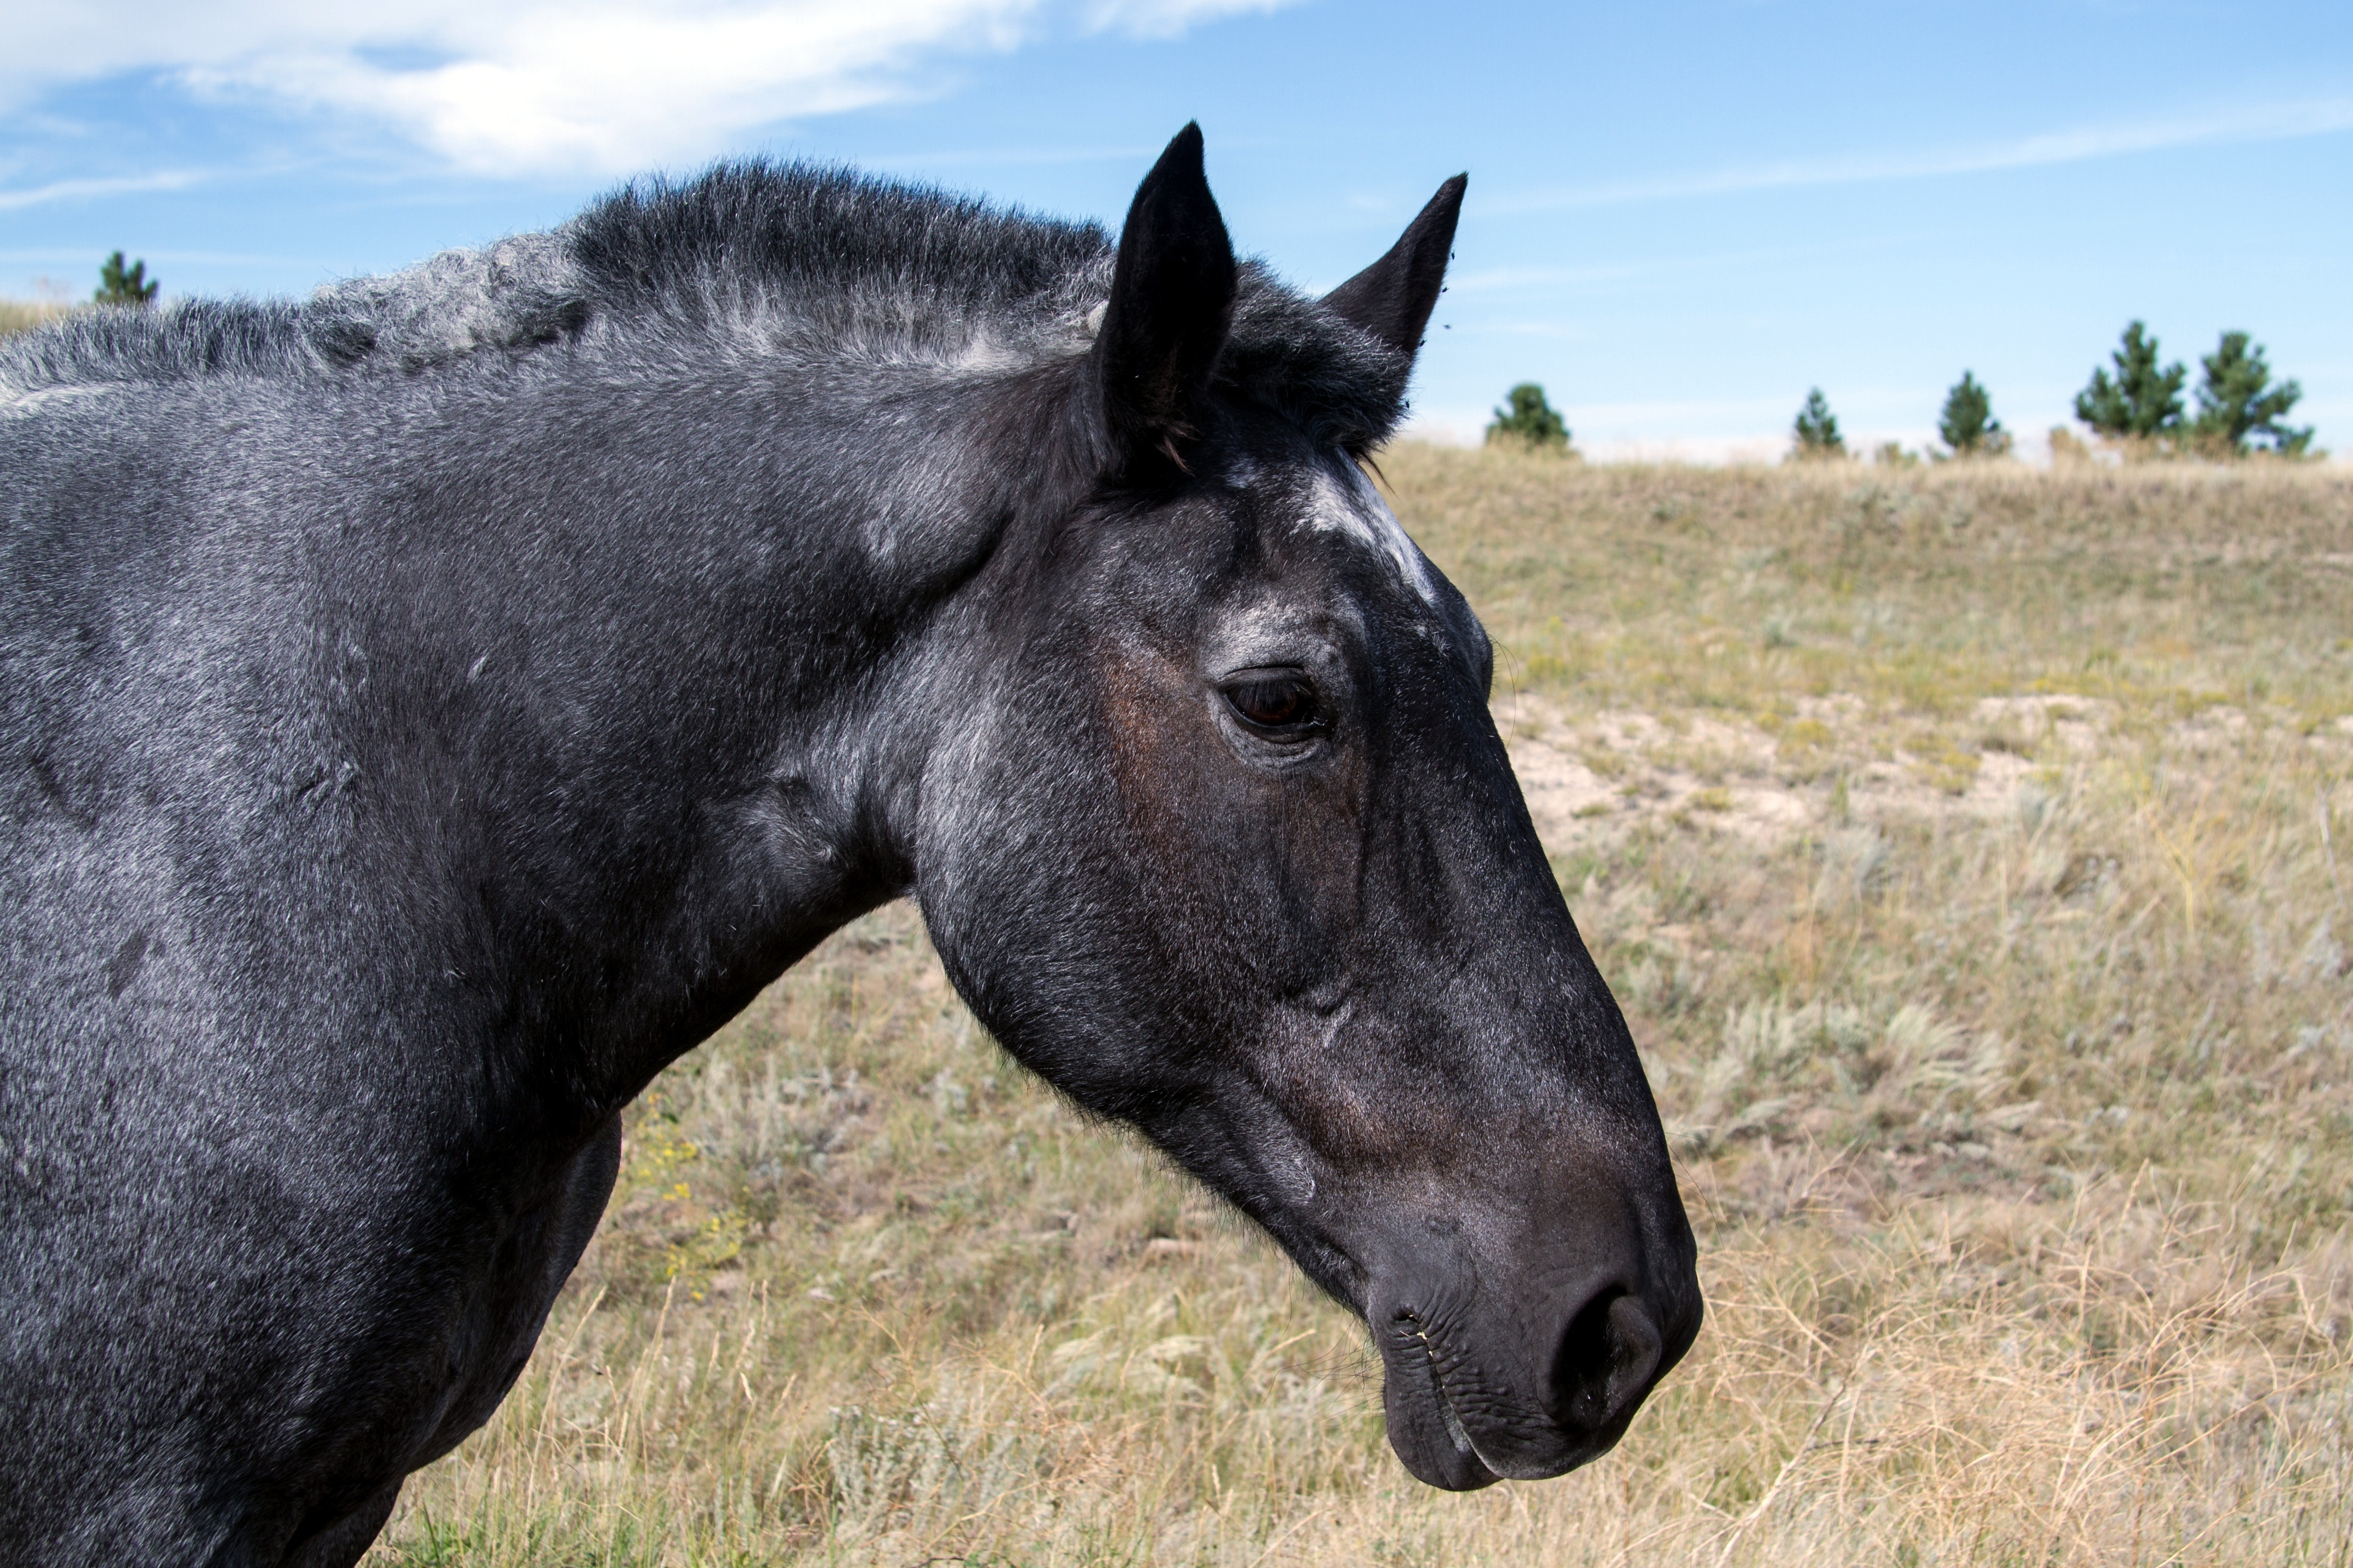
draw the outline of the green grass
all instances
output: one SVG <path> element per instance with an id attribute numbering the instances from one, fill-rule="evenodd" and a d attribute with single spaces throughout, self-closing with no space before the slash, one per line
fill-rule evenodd
<path id="1" fill-rule="evenodd" d="M 1773 471 L 1594 468 L 1510 454 L 1403 447 L 1382 460 L 1401 516 L 1485 615 L 1503 651 L 1499 710 L 1578 921 L 1627 1009 L 1668 1120 L 1702 1243 L 1709 1326 L 1616 1453 L 1572 1477 L 1456 1498 L 1418 1488 L 1388 1454 L 1361 1330 L 1134 1141 L 1075 1117 L 972 1027 L 903 906 L 849 927 L 661 1080 L 630 1115 L 622 1191 L 516 1391 L 488 1429 L 415 1480 L 373 1563 L 2343 1563 L 2353 1560 L 2353 481 L 2331 469 Z"/>

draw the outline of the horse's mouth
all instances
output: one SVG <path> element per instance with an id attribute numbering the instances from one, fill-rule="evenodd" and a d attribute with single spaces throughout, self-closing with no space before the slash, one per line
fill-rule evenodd
<path id="1" fill-rule="evenodd" d="M 1454 1446 L 1455 1457 L 1474 1478 L 1465 1490 L 1482 1487 L 1502 1478 L 1495 1467 L 1488 1465 L 1462 1424 L 1448 1394 L 1443 1372 L 1435 1352 L 1422 1337 L 1430 1397 L 1434 1401 L 1444 1431 Z"/>
<path id="2" fill-rule="evenodd" d="M 1478 1489 L 1503 1478 L 1481 1455 L 1450 1396 L 1438 1350 L 1420 1323 L 1407 1319 L 1396 1324 L 1397 1335 L 1385 1348 L 1387 1426 L 1393 1447 L 1409 1470 L 1427 1484 L 1454 1491 Z"/>
<path id="3" fill-rule="evenodd" d="M 1512 1353 L 1460 1339 L 1462 1325 L 1440 1326 L 1409 1310 L 1391 1317 L 1382 1347 L 1387 1374 L 1383 1402 L 1391 1445 L 1408 1469 L 1425 1483 L 1449 1490 L 1472 1490 L 1503 1479 L 1540 1479 L 1562 1475 L 1606 1453 L 1621 1436 L 1655 1377 L 1682 1352 L 1679 1345 L 1668 1355 L 1649 1312 L 1630 1297 L 1606 1297 L 1579 1319 L 1594 1318 L 1600 1326 L 1590 1334 L 1570 1333 L 1567 1344 L 1537 1374 L 1543 1382 L 1507 1373 Z M 1588 1336 L 1600 1342 L 1597 1348 L 1579 1345 Z"/>

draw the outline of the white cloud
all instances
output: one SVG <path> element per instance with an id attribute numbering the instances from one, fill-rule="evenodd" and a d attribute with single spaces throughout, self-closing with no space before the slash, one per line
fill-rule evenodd
<path id="1" fill-rule="evenodd" d="M 2206 143 L 2239 143 L 2295 139 L 2353 129 L 2353 100 L 2329 99 L 2290 103 L 2259 105 L 2199 115 L 2052 132 L 1972 147 L 1863 154 L 1753 165 L 1621 183 L 1489 196 L 1482 205 L 1490 214 L 1547 211 L 1788 188 L 1921 178 L 2051 165 Z"/>
<path id="2" fill-rule="evenodd" d="M 17 209 L 59 200 L 133 193 L 183 190 L 204 182 L 209 176 L 203 171 L 160 171 L 135 176 L 71 179 L 53 182 L 42 185 L 0 191 L 0 211 Z"/>
<path id="3" fill-rule="evenodd" d="M 754 127 L 835 113 L 918 92 L 916 71 L 945 56 L 1005 51 L 1051 31 L 1119 31 L 1160 37 L 1224 15 L 1271 9 L 1290 0 L 690 0 L 685 5 L 618 0 L 584 5 L 420 0 L 343 8 L 284 0 L 233 0 L 222 5 L 90 5 L 85 0 L 31 0 L 12 9 L 10 48 L 0 61 L 0 105 L 26 102 L 60 83 L 138 72 L 167 72 L 203 93 L 254 96 L 381 121 L 459 166 L 480 173 L 620 172 L 709 157 Z"/>

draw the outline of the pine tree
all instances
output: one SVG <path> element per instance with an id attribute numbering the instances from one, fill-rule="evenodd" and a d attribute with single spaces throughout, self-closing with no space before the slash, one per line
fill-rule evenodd
<path id="1" fill-rule="evenodd" d="M 2295 428 L 2279 424 L 2301 397 L 2300 384 L 2291 379 L 2274 384 L 2262 345 L 2251 345 L 2248 332 L 2225 331 L 2215 353 L 2200 357 L 2205 377 L 2196 395 L 2199 410 L 2193 427 L 2201 447 L 2229 455 L 2243 455 L 2257 445 L 2281 455 L 2303 456 L 2314 434 L 2311 427 Z"/>
<path id="2" fill-rule="evenodd" d="M 2158 341 L 2146 335 L 2144 323 L 2136 319 L 2125 331 L 2120 347 L 2112 356 L 2116 374 L 2113 382 L 2105 369 L 2096 369 L 2089 384 L 2074 400 L 2076 417 L 2100 435 L 2118 438 L 2150 441 L 2181 433 L 2183 406 L 2180 393 L 2187 373 L 2180 363 L 2159 369 Z"/>
<path id="3" fill-rule="evenodd" d="M 1954 457 L 1999 456 L 2009 450 L 2010 436 L 1991 415 L 1989 395 L 1974 378 L 1973 373 L 1966 370 L 1960 382 L 1950 388 L 1938 422 L 1939 435 Z"/>
<path id="4" fill-rule="evenodd" d="M 1794 423 L 1795 446 L 1791 456 L 1800 459 L 1828 458 L 1845 456 L 1845 447 L 1835 418 L 1820 387 L 1811 389 Z"/>
<path id="5" fill-rule="evenodd" d="M 125 254 L 118 249 L 101 266 L 101 283 L 93 297 L 97 303 L 142 308 L 152 303 L 160 289 L 160 281 L 147 281 L 143 258 L 125 269 Z"/>
<path id="6" fill-rule="evenodd" d="M 1487 444 L 1517 443 L 1534 450 L 1567 450 L 1572 435 L 1562 416 L 1549 405 L 1541 384 L 1532 383 L 1516 385 L 1508 392 L 1506 405 L 1494 409 L 1494 420 L 1485 431 Z"/>

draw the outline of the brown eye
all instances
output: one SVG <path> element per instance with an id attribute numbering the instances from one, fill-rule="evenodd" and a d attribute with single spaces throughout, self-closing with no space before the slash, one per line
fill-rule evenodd
<path id="1" fill-rule="evenodd" d="M 1223 694 L 1235 713 L 1250 727 L 1278 739 L 1302 739 L 1319 723 L 1314 689 L 1303 677 L 1287 673 L 1241 679 L 1223 687 Z"/>

